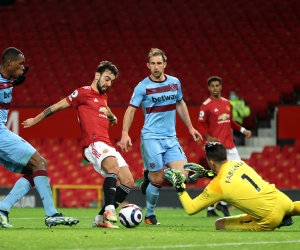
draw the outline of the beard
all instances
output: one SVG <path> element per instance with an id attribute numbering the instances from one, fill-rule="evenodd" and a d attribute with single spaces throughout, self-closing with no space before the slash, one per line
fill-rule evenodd
<path id="1" fill-rule="evenodd" d="M 100 80 L 98 80 L 97 85 L 97 89 L 101 95 L 105 94 L 107 92 L 108 88 L 102 87 L 100 85 Z"/>

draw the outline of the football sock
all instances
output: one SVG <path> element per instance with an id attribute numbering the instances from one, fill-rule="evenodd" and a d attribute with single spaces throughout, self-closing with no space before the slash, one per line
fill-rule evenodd
<path id="1" fill-rule="evenodd" d="M 103 185 L 103 189 L 105 202 L 105 206 L 112 205 L 114 205 L 116 190 L 116 184 L 118 177 L 118 175 L 113 173 L 108 173 L 105 178 Z"/>
<path id="2" fill-rule="evenodd" d="M 51 216 L 57 213 L 58 213 L 53 203 L 52 191 L 50 185 L 49 179 L 47 175 L 47 171 L 45 170 L 38 170 L 34 172 L 33 173 L 33 177 L 34 183 L 39 194 L 42 200 L 42 201 L 44 208 L 46 217 L 47 216 Z"/>
<path id="3" fill-rule="evenodd" d="M 151 215 L 155 215 L 154 209 L 155 209 L 158 199 L 161 186 L 160 184 L 155 184 L 157 183 L 150 182 L 150 183 L 147 188 L 146 193 L 146 207 L 147 205 L 146 213 L 146 217 L 148 217 Z"/>
<path id="4" fill-rule="evenodd" d="M 296 201 L 295 203 L 294 201 L 294 209 L 292 213 L 294 213 L 292 215 L 296 216 L 294 215 L 299 216 L 300 214 L 300 201 Z"/>
<path id="5" fill-rule="evenodd" d="M 220 201 L 221 205 L 226 206 L 228 204 L 226 202 L 222 201 Z"/>
<path id="6" fill-rule="evenodd" d="M 29 175 L 25 175 L 19 179 L 15 184 L 13 188 L 10 192 L 4 199 L 4 200 L 0 202 L 0 210 L 6 211 L 9 212 L 10 208 L 24 196 L 34 185 L 32 177 Z"/>
<path id="7" fill-rule="evenodd" d="M 125 199 L 129 193 L 131 189 L 131 188 L 128 187 L 122 184 L 120 184 L 116 189 L 115 198 L 115 200 L 114 205 L 116 209 Z M 105 207 L 103 207 L 101 211 L 97 214 L 102 215 L 103 215 L 104 211 L 105 211 Z"/>

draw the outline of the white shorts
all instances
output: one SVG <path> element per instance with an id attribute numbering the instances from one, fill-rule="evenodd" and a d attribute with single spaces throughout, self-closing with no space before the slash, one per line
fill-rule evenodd
<path id="1" fill-rule="evenodd" d="M 86 158 L 89 162 L 93 164 L 95 170 L 99 173 L 104 177 L 106 177 L 106 175 L 105 171 L 101 169 L 102 162 L 105 158 L 109 156 L 113 156 L 116 157 L 118 164 L 120 168 L 128 165 L 124 159 L 119 152 L 117 152 L 115 148 L 111 147 L 104 143 L 99 141 L 91 144 L 90 143 L 89 147 L 84 150 L 84 154 Z"/>
<path id="2" fill-rule="evenodd" d="M 227 150 L 227 160 L 241 160 L 241 159 L 238 152 L 236 147 L 235 147 L 231 149 L 227 149 L 226 152 Z"/>

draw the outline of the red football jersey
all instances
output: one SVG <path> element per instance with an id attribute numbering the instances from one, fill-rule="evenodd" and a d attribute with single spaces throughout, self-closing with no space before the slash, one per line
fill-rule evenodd
<path id="1" fill-rule="evenodd" d="M 71 105 L 77 109 L 77 113 L 83 137 L 84 143 L 84 147 L 88 147 L 92 143 L 97 141 L 101 141 L 111 146 L 112 146 L 110 141 L 108 132 L 109 128 L 109 123 L 107 117 L 107 95 L 105 94 L 101 95 L 97 92 L 92 89 L 91 86 L 87 86 L 80 88 L 76 89 L 71 95 L 66 98 L 66 101 Z"/>
<path id="2" fill-rule="evenodd" d="M 219 100 L 211 99 L 213 98 L 208 98 L 201 106 L 198 121 L 200 123 L 206 123 L 207 132 L 210 136 L 214 137 L 220 140 L 220 141 L 227 149 L 231 149 L 235 147 L 233 139 L 231 124 L 232 116 L 231 104 L 227 99 L 223 98 Z"/>

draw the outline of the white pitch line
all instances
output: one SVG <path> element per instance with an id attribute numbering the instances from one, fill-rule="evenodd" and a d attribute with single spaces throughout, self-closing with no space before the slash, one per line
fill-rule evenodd
<path id="1" fill-rule="evenodd" d="M 239 243 L 235 242 L 221 243 L 217 243 L 209 244 L 211 243 L 205 244 L 196 244 L 180 245 L 152 246 L 133 246 L 129 247 L 113 248 L 101 248 L 101 250 L 109 249 L 110 250 L 125 250 L 129 249 L 129 250 L 133 249 L 137 250 L 144 249 L 168 249 L 183 248 L 202 247 L 219 247 L 230 246 L 249 245 L 258 245 L 277 244 L 285 244 L 296 243 L 300 243 L 300 240 L 292 240 L 290 241 L 270 241 L 264 242 L 266 241 L 258 242 L 241 242 Z M 81 250 L 83 249 L 78 249 Z"/>

